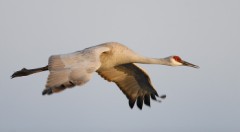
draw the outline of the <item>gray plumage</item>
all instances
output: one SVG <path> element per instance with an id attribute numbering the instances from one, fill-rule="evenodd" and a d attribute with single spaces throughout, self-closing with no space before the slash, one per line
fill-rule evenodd
<path id="1" fill-rule="evenodd" d="M 43 71 L 49 70 L 50 73 L 47 80 L 46 87 L 42 93 L 43 95 L 57 93 L 63 91 L 64 89 L 82 85 L 88 82 L 91 78 L 94 72 L 96 72 L 102 77 L 106 80 L 112 82 L 116 83 L 129 100 L 129 106 L 133 109 L 135 101 L 139 109 L 142 109 L 143 103 L 150 107 L 150 98 L 157 101 L 156 97 L 159 97 L 158 93 L 153 87 L 150 80 L 149 76 L 139 67 L 133 63 L 154 64 L 159 64 L 173 66 L 179 66 L 183 65 L 198 68 L 198 66 L 192 64 L 182 60 L 179 56 L 172 56 L 164 58 L 157 59 L 144 57 L 136 53 L 122 44 L 114 42 L 110 42 L 87 48 L 83 50 L 68 54 L 54 55 L 49 58 L 49 61 L 47 66 L 41 68 L 31 69 L 27 69 L 25 68 L 19 71 L 15 72 L 12 76 L 12 78 L 16 77 L 25 76 L 35 73 Z M 167 95 L 161 95 L 160 98 L 164 99 Z"/>

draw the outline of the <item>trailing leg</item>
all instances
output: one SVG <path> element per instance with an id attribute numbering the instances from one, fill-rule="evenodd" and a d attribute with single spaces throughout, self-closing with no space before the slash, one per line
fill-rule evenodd
<path id="1" fill-rule="evenodd" d="M 19 77 L 26 76 L 36 73 L 41 72 L 48 70 L 48 64 L 47 66 L 33 69 L 28 69 L 24 68 L 21 70 L 17 71 L 12 74 L 11 78 Z"/>

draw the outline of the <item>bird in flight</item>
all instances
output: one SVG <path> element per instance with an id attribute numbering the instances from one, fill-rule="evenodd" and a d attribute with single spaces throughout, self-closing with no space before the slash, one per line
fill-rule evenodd
<path id="1" fill-rule="evenodd" d="M 142 109 L 143 104 L 150 106 L 150 99 L 157 101 L 157 97 L 164 99 L 166 95 L 159 95 L 152 85 L 149 76 L 138 66 L 134 63 L 149 64 L 157 64 L 171 66 L 187 66 L 195 68 L 199 68 L 198 66 L 190 63 L 183 60 L 178 56 L 171 56 L 164 58 L 150 58 L 142 56 L 136 53 L 122 44 L 114 42 L 109 42 L 87 48 L 83 50 L 67 54 L 53 55 L 49 57 L 48 64 L 47 66 L 33 69 L 28 69 L 24 68 L 21 70 L 13 73 L 12 78 L 18 77 L 25 76 L 36 73 L 49 70 L 49 73 L 47 81 L 46 86 L 42 93 L 44 95 L 49 95 L 60 92 L 68 88 L 71 88 L 77 85 L 79 86 L 84 84 L 88 82 L 91 78 L 94 72 L 96 72 L 107 81 L 116 83 L 116 84 L 126 96 L 128 99 L 130 108 L 133 108 L 135 103 L 136 103 L 139 109 Z"/>

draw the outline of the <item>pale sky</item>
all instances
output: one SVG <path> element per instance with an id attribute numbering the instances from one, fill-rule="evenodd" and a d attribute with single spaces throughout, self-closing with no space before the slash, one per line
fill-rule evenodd
<path id="1" fill-rule="evenodd" d="M 94 132 L 112 131 L 117 132 L 131 132 L 135 131 L 142 132 L 148 131 L 179 132 L 205 132 L 209 131 L 226 132 L 240 132 L 240 63 L 239 59 L 240 43 L 240 1 L 236 0 L 129 0 L 84 0 L 0 0 L 0 57 L 1 61 L 0 94 L 0 132 L 51 132 L 55 131 L 62 132 L 77 132 L 81 131 Z M 151 101 L 151 108 L 144 106 L 142 112 L 136 107 L 129 109 L 128 100 L 115 84 L 107 82 L 96 74 L 90 82 L 83 86 L 67 90 L 61 93 L 43 97 L 41 93 L 45 86 L 48 72 L 41 73 L 26 77 L 10 79 L 12 73 L 24 67 L 29 68 L 34 68 L 47 65 L 49 55 L 74 52 L 88 47 L 110 41 L 114 41 L 122 43 L 137 52 L 145 56 L 159 58 L 175 55 L 179 55 L 185 60 L 200 66 L 200 69 L 184 67 L 171 67 L 155 65 L 141 65 L 148 73 L 155 88 L 159 94 L 166 94 L 167 98 L 161 103 Z"/>

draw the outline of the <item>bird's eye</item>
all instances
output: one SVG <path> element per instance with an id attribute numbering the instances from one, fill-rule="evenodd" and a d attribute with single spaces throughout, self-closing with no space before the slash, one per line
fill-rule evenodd
<path id="1" fill-rule="evenodd" d="M 178 56 L 173 56 L 173 59 L 178 62 L 181 62 L 183 60 Z"/>

